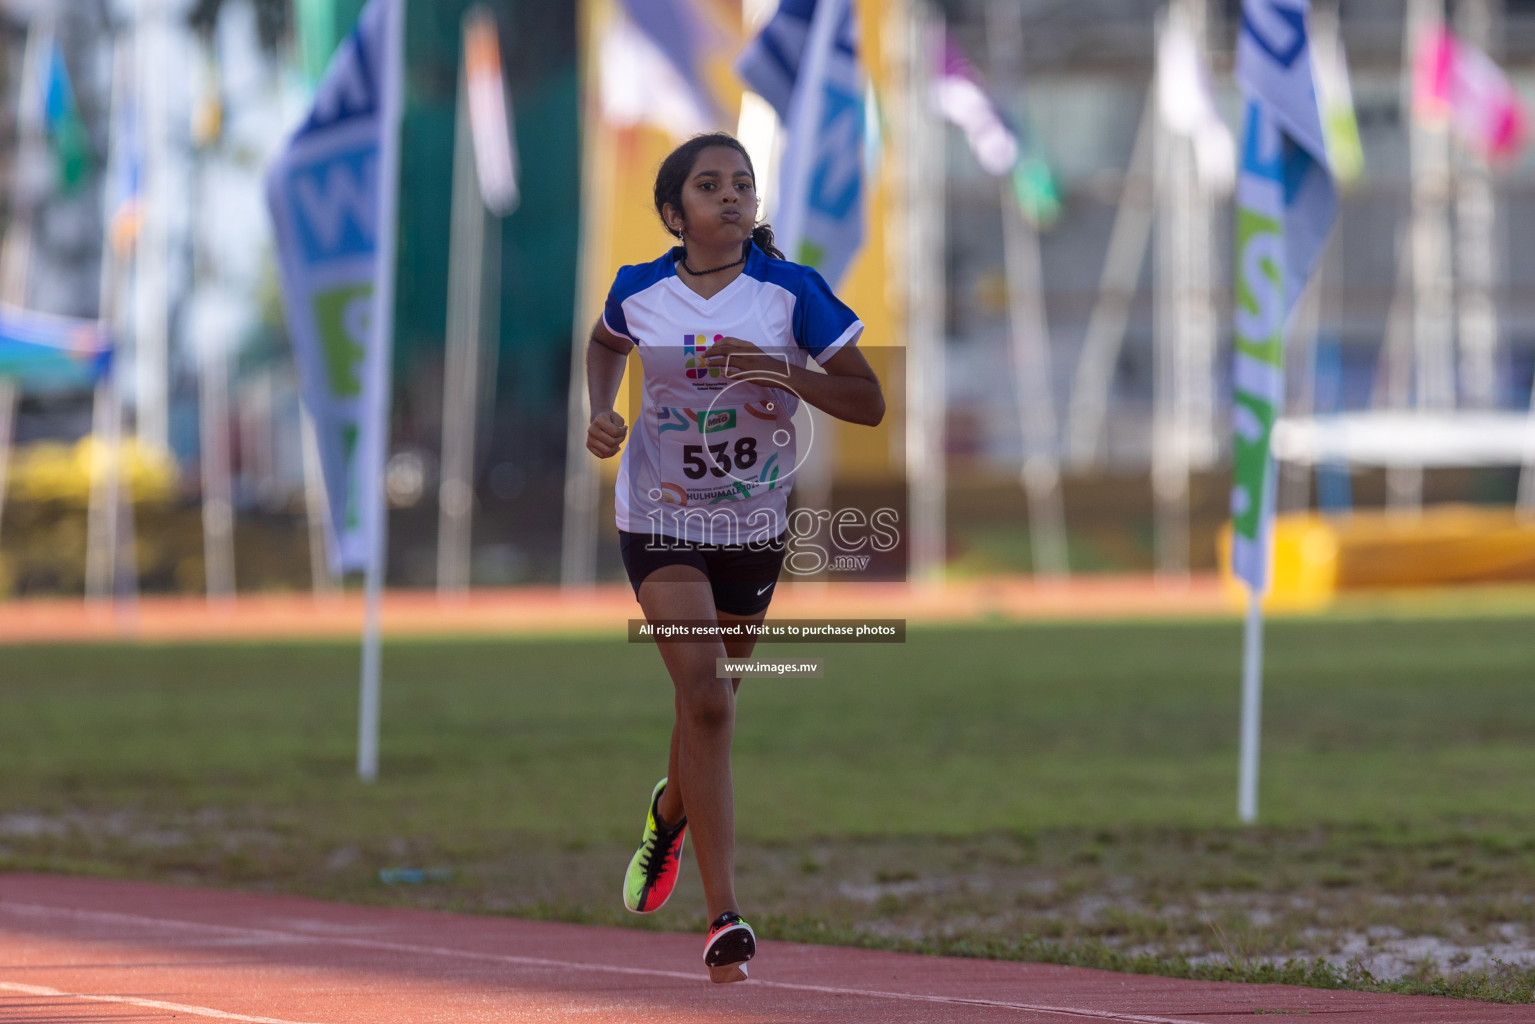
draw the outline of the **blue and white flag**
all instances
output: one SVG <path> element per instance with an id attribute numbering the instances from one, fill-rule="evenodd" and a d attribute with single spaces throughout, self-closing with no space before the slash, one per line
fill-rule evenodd
<path id="1" fill-rule="evenodd" d="M 312 110 L 267 174 L 268 201 L 274 224 L 288 326 L 299 371 L 301 393 L 314 422 L 330 510 L 328 554 L 335 572 L 364 568 L 377 550 L 383 524 L 380 494 L 387 442 L 389 370 L 392 328 L 395 210 L 398 182 L 402 40 L 399 35 L 400 0 L 368 0 L 356 28 L 335 52 L 319 85 Z"/>
<path id="2" fill-rule="evenodd" d="M 1236 191 L 1236 245 L 1233 377 L 1233 571 L 1256 593 L 1267 591 L 1275 484 L 1269 437 L 1284 400 L 1284 337 L 1287 320 L 1320 255 L 1335 215 L 1336 203 L 1313 78 L 1306 23 L 1310 0 L 1244 0 L 1235 74 L 1247 100 L 1247 121 Z"/>
<path id="3" fill-rule="evenodd" d="M 857 26 L 852 0 L 782 0 L 777 12 L 737 61 L 737 72 L 746 84 L 774 107 L 784 125 L 786 140 L 774 222 L 781 246 L 792 260 L 813 266 L 835 287 L 861 246 L 864 234 L 865 75 L 859 60 Z"/>
<path id="4" fill-rule="evenodd" d="M 626 127 L 650 123 L 681 139 L 720 127 L 725 120 L 704 76 L 706 52 L 718 45 L 718 37 L 690 0 L 622 0 L 600 32 L 600 87 L 604 116 L 609 122 Z"/>
<path id="5" fill-rule="evenodd" d="M 87 391 L 104 378 L 109 370 L 113 351 L 111 339 L 100 321 L 45 314 L 0 303 L 0 377 L 13 379 L 25 393 Z"/>

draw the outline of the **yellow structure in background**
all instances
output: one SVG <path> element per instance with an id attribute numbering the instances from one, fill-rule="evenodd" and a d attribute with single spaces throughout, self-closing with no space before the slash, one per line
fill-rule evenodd
<path id="1" fill-rule="evenodd" d="M 9 462 L 6 482 L 8 497 L 29 502 L 61 502 L 81 507 L 88 505 L 92 483 L 103 481 L 111 464 L 112 452 L 108 444 L 89 435 L 72 444 L 59 442 L 39 442 L 13 448 Z M 177 495 L 177 467 L 171 452 L 128 438 L 121 445 L 119 467 L 125 487 L 130 489 L 134 503 L 167 503 Z"/>
<path id="2" fill-rule="evenodd" d="M 579 323 L 592 324 L 601 314 L 608 287 L 620 265 L 650 262 L 676 242 L 661 226 L 653 206 L 654 172 L 679 140 L 651 126 L 621 127 L 605 122 L 601 105 L 600 67 L 597 57 L 603 32 L 618 10 L 618 0 L 584 0 L 578 21 L 583 58 L 581 112 L 583 121 L 582 262 L 578 287 L 582 296 Z M 866 324 L 861 347 L 884 384 L 889 413 L 879 428 L 850 427 L 837 432 L 837 480 L 893 480 L 903 474 L 896 459 L 902 436 L 899 396 L 904 393 L 903 364 L 890 349 L 905 347 L 901 290 L 891 279 L 888 222 L 894 222 L 891 182 L 895 169 L 895 149 L 886 138 L 878 166 L 869 170 L 865 242 L 837 292 Z M 704 71 L 727 122 L 720 128 L 735 134 L 743 89 L 733 70 L 734 61 L 749 40 L 740 0 L 693 0 L 696 10 L 723 40 L 722 48 L 710 56 Z M 875 0 L 856 0 L 862 56 L 878 97 L 892 96 L 893 70 L 882 41 L 891 21 L 890 5 Z M 633 419 L 628 406 L 631 382 L 627 374 L 614 408 L 631 424 Z M 600 465 L 609 481 L 617 474 L 618 459 L 608 459 Z M 630 373 L 637 371 L 638 357 L 631 354 Z"/>
<path id="3" fill-rule="evenodd" d="M 1535 582 L 1535 523 L 1517 521 L 1513 508 L 1449 504 L 1424 509 L 1420 514 L 1367 510 L 1340 516 L 1323 516 L 1311 513 L 1280 515 L 1274 522 L 1273 585 L 1264 602 L 1266 611 L 1299 611 L 1324 609 L 1342 592 L 1484 583 Z M 1230 524 L 1220 534 L 1223 585 L 1234 606 L 1246 603 L 1246 588 L 1230 574 Z"/>
<path id="4" fill-rule="evenodd" d="M 836 479 L 844 481 L 884 481 L 904 478 L 904 360 L 905 320 L 903 273 L 892 273 L 892 268 L 905 265 L 890 227 L 905 224 L 896 205 L 899 151 L 885 122 L 878 127 L 883 140 L 877 165 L 869 169 L 865 241 L 838 292 L 866 325 L 859 347 L 881 381 L 887 404 L 887 417 L 877 429 L 851 426 L 837 431 Z M 901 91 L 897 86 L 899 70 L 886 43 L 886 33 L 898 28 L 904 4 L 866 0 L 853 0 L 859 23 L 861 53 L 881 111 L 888 108 Z"/>

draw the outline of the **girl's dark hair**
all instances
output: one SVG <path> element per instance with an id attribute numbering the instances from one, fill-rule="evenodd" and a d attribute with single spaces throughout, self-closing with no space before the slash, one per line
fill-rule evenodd
<path id="1" fill-rule="evenodd" d="M 654 188 L 655 209 L 665 228 L 671 233 L 664 216 L 664 205 L 669 204 L 682 212 L 682 191 L 699 153 L 707 148 L 720 146 L 732 149 L 741 154 L 755 182 L 755 173 L 750 156 L 743 145 L 734 137 L 723 131 L 694 136 L 676 148 L 663 160 L 657 173 Z M 766 223 L 753 226 L 751 239 L 769 258 L 786 259 L 782 252 L 774 246 L 772 229 Z"/>

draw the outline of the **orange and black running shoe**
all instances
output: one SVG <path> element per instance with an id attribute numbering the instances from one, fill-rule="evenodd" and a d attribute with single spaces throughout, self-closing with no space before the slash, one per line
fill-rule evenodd
<path id="1" fill-rule="evenodd" d="M 747 962 L 755 956 L 756 944 L 754 932 L 748 923 L 735 911 L 727 911 L 719 916 L 710 926 L 703 959 L 710 970 L 711 981 L 725 983 L 747 980 Z"/>

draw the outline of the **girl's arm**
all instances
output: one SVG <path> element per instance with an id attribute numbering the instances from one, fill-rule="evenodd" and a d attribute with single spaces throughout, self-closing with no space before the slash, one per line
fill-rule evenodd
<path id="1" fill-rule="evenodd" d="M 633 347 L 633 342 L 614 335 L 599 318 L 593 328 L 588 345 L 586 362 L 588 391 L 591 414 L 586 445 L 589 451 L 600 458 L 607 458 L 617 453 L 627 433 L 627 424 L 612 408 L 619 389 L 627 362 L 627 354 Z"/>
<path id="2" fill-rule="evenodd" d="M 881 422 L 886 410 L 880 382 L 856 346 L 846 345 L 821 365 L 826 373 L 818 373 L 806 367 L 791 365 L 783 357 L 764 352 L 755 345 L 737 338 L 725 338 L 709 348 L 705 365 L 725 367 L 725 377 L 754 379 L 763 384 L 789 390 L 811 405 L 839 419 L 873 427 Z"/>

